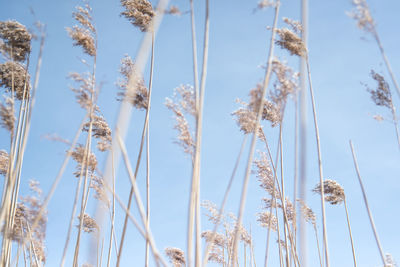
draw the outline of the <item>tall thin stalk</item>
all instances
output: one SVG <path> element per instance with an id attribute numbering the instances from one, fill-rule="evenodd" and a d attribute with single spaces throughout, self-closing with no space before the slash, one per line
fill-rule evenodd
<path id="1" fill-rule="evenodd" d="M 306 57 L 309 86 L 311 98 L 313 115 L 314 120 L 315 134 L 316 141 L 317 145 L 318 159 L 319 174 L 321 191 L 321 202 L 322 214 L 323 234 L 324 246 L 325 250 L 326 266 L 329 267 L 329 259 L 327 229 L 326 225 L 325 202 L 324 190 L 323 186 L 324 182 L 322 162 L 322 158 L 320 142 L 320 138 L 318 126 L 317 115 L 315 101 L 314 94 L 311 77 L 310 67 L 308 55 L 307 51 Z"/>
<path id="2" fill-rule="evenodd" d="M 143 149 L 147 132 L 148 132 L 149 123 L 150 109 L 151 102 L 152 86 L 153 79 L 154 63 L 154 55 L 155 39 L 155 35 L 152 31 L 151 54 L 151 63 L 150 70 L 148 98 L 144 124 L 143 126 L 140 145 L 138 154 L 136 164 L 134 175 L 135 179 L 136 179 L 139 169 L 141 161 Z M 123 226 L 122 234 L 119 247 L 120 248 L 118 254 L 116 266 L 120 266 L 120 262 L 126 234 L 128 220 L 128 216 L 126 213 Z M 127 208 L 130 209 L 131 207 L 134 192 L 132 186 L 129 194 Z"/>
<path id="3" fill-rule="evenodd" d="M 386 266 L 386 261 L 383 248 L 382 248 L 377 231 L 375 225 L 372 214 L 371 210 L 370 210 L 368 202 L 366 193 L 361 177 L 355 153 L 352 141 L 350 140 L 349 142 L 353 158 L 353 160 L 360 187 L 362 191 L 364 202 L 365 205 L 367 210 L 370 222 L 371 227 L 373 231 L 375 239 L 382 261 L 383 265 Z"/>
<path id="4" fill-rule="evenodd" d="M 257 113 L 257 118 L 256 120 L 248 157 L 246 171 L 243 183 L 239 209 L 237 219 L 238 226 L 242 223 L 247 195 L 248 182 L 249 180 L 255 147 L 257 138 L 257 134 L 264 105 L 264 100 L 269 82 L 272 69 L 273 52 L 274 48 L 275 40 L 275 31 L 277 23 L 280 5 L 280 0 L 276 0 L 275 7 L 274 20 L 271 35 L 267 65 L 262 91 L 260 104 L 259 109 Z M 237 256 L 237 251 L 239 239 L 239 226 L 235 232 L 233 250 L 233 258 L 235 259 Z M 232 265 L 235 266 L 235 260 Z"/>
<path id="5" fill-rule="evenodd" d="M 346 217 L 349 233 L 351 243 L 353 258 L 354 263 L 354 267 L 357 267 L 357 264 L 355 251 L 353 239 L 351 229 L 349 217 L 347 205 L 346 198 L 345 196 L 344 200 L 344 204 L 346 215 Z"/>

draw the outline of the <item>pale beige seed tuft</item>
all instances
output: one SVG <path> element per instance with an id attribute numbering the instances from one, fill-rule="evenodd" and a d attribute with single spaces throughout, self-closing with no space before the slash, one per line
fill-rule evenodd
<path id="1" fill-rule="evenodd" d="M 6 103 L 0 103 L 0 116 L 1 122 L 0 120 L 0 125 L 7 130 L 12 134 L 13 133 L 15 120 L 16 119 L 14 114 L 13 111 L 13 102 L 12 98 L 6 97 L 5 102 Z"/>
<path id="2" fill-rule="evenodd" d="M 20 63 L 16 62 L 9 61 L 4 63 L 0 64 L 0 86 L 4 87 L 8 93 L 14 90 L 15 97 L 19 100 L 26 99 L 29 97 L 30 83 L 30 76 L 26 70 L 25 66 Z M 25 93 L 25 98 L 24 96 Z"/>
<path id="3" fill-rule="evenodd" d="M 372 17 L 368 6 L 366 1 L 364 0 L 353 0 L 352 2 L 354 9 L 350 12 L 347 14 L 351 17 L 356 20 L 357 24 L 357 25 L 360 29 L 365 31 L 367 32 L 374 33 L 375 29 L 375 23 Z"/>
<path id="4" fill-rule="evenodd" d="M 26 60 L 31 50 L 31 42 L 32 36 L 29 32 L 25 26 L 16 21 L 12 20 L 6 21 L 0 21 L 0 39 L 3 40 L 0 44 L 0 52 L 7 54 L 13 60 L 22 62 Z"/>
<path id="5" fill-rule="evenodd" d="M 125 99 L 131 103 L 135 108 L 140 110 L 143 109 L 147 109 L 148 105 L 148 90 L 144 83 L 144 81 L 139 72 L 137 71 L 136 66 L 131 57 L 126 55 L 121 61 L 121 65 L 119 71 L 122 77 L 117 83 L 117 85 L 120 90 L 117 95 L 119 96 L 118 100 L 121 101 Z M 129 81 L 133 81 L 133 88 L 128 88 Z"/>
<path id="6" fill-rule="evenodd" d="M 78 46 L 82 47 L 85 53 L 91 56 L 95 56 L 97 51 L 96 42 L 96 30 L 92 18 L 91 13 L 92 11 L 90 5 L 86 5 L 83 7 L 78 6 L 73 14 L 73 18 L 78 22 L 79 26 L 77 24 L 71 28 L 67 27 L 66 29 L 69 35 L 74 41 L 74 46 Z"/>
<path id="7" fill-rule="evenodd" d="M 88 156 L 88 159 L 86 159 L 86 151 L 87 151 L 83 145 L 82 144 L 78 144 L 75 148 L 71 155 L 74 160 L 78 163 L 77 169 L 78 170 L 74 173 L 76 177 L 80 177 L 81 169 L 85 169 L 86 167 L 86 160 L 87 162 L 88 169 L 92 174 L 96 170 L 97 164 L 97 160 L 95 154 L 94 154 L 90 152 Z"/>
<path id="8" fill-rule="evenodd" d="M 111 147 L 112 136 L 111 135 L 111 130 L 108 124 L 103 116 L 95 116 L 97 115 L 93 116 L 92 127 L 92 136 L 97 139 L 98 139 L 97 148 L 101 151 L 103 152 L 110 149 Z M 88 123 L 84 124 L 83 131 L 84 131 L 88 132 L 89 130 L 90 122 L 86 122 Z"/>
<path id="9" fill-rule="evenodd" d="M 186 263 L 184 255 L 184 253 L 181 249 L 173 247 L 167 247 L 169 248 L 165 248 L 165 253 L 169 259 L 170 261 L 174 266 L 175 267 L 184 267 Z"/>
<path id="10" fill-rule="evenodd" d="M 265 228 L 269 228 L 274 231 L 277 231 L 277 218 L 271 213 L 267 211 L 263 211 L 265 212 L 258 213 L 257 216 L 257 220 L 260 224 L 261 226 Z"/>
<path id="11" fill-rule="evenodd" d="M 82 226 L 83 231 L 87 233 L 91 233 L 95 231 L 99 228 L 95 220 L 87 214 L 85 213 L 83 217 Z M 80 215 L 78 215 L 78 219 L 80 220 Z M 79 227 L 79 225 L 76 226 Z"/>
<path id="12" fill-rule="evenodd" d="M 344 190 L 340 184 L 333 180 L 328 179 L 324 181 L 323 186 L 324 193 L 325 197 L 325 201 L 329 202 L 330 204 L 334 205 L 342 203 L 345 199 L 345 195 Z M 320 183 L 318 183 L 313 190 L 313 192 L 320 194 L 321 194 L 321 187 Z"/>
<path id="13" fill-rule="evenodd" d="M 305 56 L 306 52 L 306 49 L 300 37 L 295 33 L 289 29 L 287 28 L 283 28 L 281 29 L 276 29 L 277 34 L 280 38 L 280 40 L 276 40 L 275 43 L 283 49 L 285 49 L 289 51 L 291 55 L 304 56 Z"/>
<path id="14" fill-rule="evenodd" d="M 4 150 L 0 150 L 0 175 L 4 175 L 5 176 L 7 174 L 9 161 L 9 154 Z"/>
<path id="15" fill-rule="evenodd" d="M 151 30 L 150 28 L 152 20 L 155 15 L 155 13 L 150 2 L 146 0 L 121 0 L 121 4 L 126 10 L 120 13 L 126 18 L 135 26 L 136 26 L 143 32 Z"/>

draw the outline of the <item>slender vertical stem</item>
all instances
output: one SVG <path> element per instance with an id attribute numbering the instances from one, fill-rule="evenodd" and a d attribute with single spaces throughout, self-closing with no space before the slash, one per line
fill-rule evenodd
<path id="1" fill-rule="evenodd" d="M 148 229 L 150 222 L 150 154 L 149 125 L 149 120 L 147 120 L 146 142 L 146 220 L 147 224 L 146 226 Z M 154 39 L 155 37 L 153 32 L 152 41 L 153 39 L 152 46 L 151 67 L 150 69 L 151 73 L 149 83 L 149 92 L 151 92 L 153 78 L 154 64 Z M 148 240 L 146 240 L 145 261 L 145 266 L 147 267 L 149 264 L 149 244 Z M 148 104 L 148 108 L 150 111 L 150 100 Z"/>
<path id="2" fill-rule="evenodd" d="M 247 194 L 248 183 L 250 175 L 254 152 L 257 138 L 257 134 L 259 126 L 264 104 L 264 100 L 269 82 L 272 68 L 273 53 L 274 49 L 275 31 L 277 23 L 280 5 L 280 1 L 277 0 L 275 6 L 274 20 L 272 29 L 270 42 L 268 59 L 266 71 L 262 90 L 261 101 L 259 109 L 257 113 L 257 117 L 250 147 L 247 163 L 246 171 L 243 183 L 240 201 L 240 205 L 238 213 L 238 218 L 237 222 L 239 226 L 241 225 L 244 213 L 245 205 Z M 236 258 L 239 239 L 239 232 L 236 228 L 234 239 L 233 252 L 233 258 Z"/>
<path id="3" fill-rule="evenodd" d="M 358 179 L 362 192 L 364 201 L 368 214 L 370 222 L 379 251 L 382 261 L 383 265 L 386 266 L 386 262 L 383 248 L 382 247 L 379 238 L 375 225 L 372 214 L 371 210 L 370 210 L 368 202 L 366 193 L 361 177 L 354 149 L 352 141 L 351 140 L 349 141 L 351 149 L 355 168 Z"/>
<path id="4" fill-rule="evenodd" d="M 148 130 L 149 123 L 150 109 L 151 103 L 152 85 L 153 81 L 154 61 L 155 36 L 154 31 L 152 32 L 151 55 L 151 64 L 150 68 L 149 87 L 148 99 L 145 118 L 144 124 L 141 137 L 141 141 L 138 155 L 135 170 L 134 176 L 136 180 L 139 169 L 144 145 L 145 141 L 146 134 Z M 119 267 L 122 254 L 122 249 L 124 245 L 125 238 L 128 220 L 128 216 L 126 213 L 123 226 L 122 234 L 119 247 L 120 248 L 118 254 L 116 266 Z M 133 190 L 132 186 L 129 195 L 127 208 L 130 210 L 133 197 Z"/>
<path id="5" fill-rule="evenodd" d="M 319 259 L 320 265 L 322 267 L 323 267 L 322 259 L 320 250 L 320 246 L 319 242 L 318 233 L 317 227 L 315 223 L 313 223 L 313 226 L 315 234 L 317 246 Z"/>
<path id="6" fill-rule="evenodd" d="M 307 192 L 306 188 L 307 182 L 307 112 L 307 108 L 306 67 L 306 61 L 304 57 L 300 57 L 300 83 L 299 106 L 300 119 L 299 138 L 300 143 L 299 150 L 299 186 L 300 184 L 299 193 L 299 198 L 306 202 Z M 299 243 L 302 265 L 307 267 L 307 230 L 305 218 L 305 213 L 300 212 L 301 219 L 298 220 L 299 224 Z M 304 47 L 307 47 L 308 23 L 308 0 L 301 0 L 301 15 L 302 31 L 301 36 Z"/>
<path id="7" fill-rule="evenodd" d="M 355 250 L 353 240 L 351 229 L 349 217 L 348 211 L 346 198 L 344 198 L 344 204 L 346 215 L 347 222 L 349 233 L 351 243 L 353 258 L 354 263 L 354 267 L 357 267 L 357 264 Z"/>
<path id="8" fill-rule="evenodd" d="M 307 52 L 306 59 L 307 65 L 307 69 L 311 99 L 314 122 L 315 132 L 315 136 L 317 145 L 318 159 L 319 172 L 321 197 L 322 218 L 323 230 L 323 236 L 326 262 L 326 266 L 329 267 L 329 261 L 328 242 L 326 222 L 325 207 L 325 201 L 324 190 L 323 186 L 324 182 L 322 162 L 322 156 L 320 144 L 320 138 L 318 126 L 316 107 L 313 88 L 312 85 L 310 66 Z"/>

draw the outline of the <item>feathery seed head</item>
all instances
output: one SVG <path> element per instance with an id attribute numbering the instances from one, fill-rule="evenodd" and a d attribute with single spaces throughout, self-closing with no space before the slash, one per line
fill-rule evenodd
<path id="1" fill-rule="evenodd" d="M 178 16 L 182 15 L 182 13 L 178 7 L 174 5 L 171 5 L 169 9 L 164 12 L 166 14 L 172 15 L 174 16 Z"/>
<path id="2" fill-rule="evenodd" d="M 374 33 L 375 29 L 375 23 L 370 13 L 370 11 L 367 3 L 366 0 L 353 0 L 352 3 L 354 7 L 352 11 L 348 13 L 348 15 L 357 21 L 357 25 L 360 29 L 370 33 Z"/>
<path id="3" fill-rule="evenodd" d="M 97 230 L 98 230 L 98 226 L 95 220 L 87 214 L 85 213 L 83 217 L 82 226 L 83 231 L 87 233 L 91 233 Z M 78 219 L 80 220 L 81 215 L 78 215 Z M 79 225 L 76 226 L 79 227 Z"/>
<path id="4" fill-rule="evenodd" d="M 137 70 L 135 64 L 131 58 L 127 55 L 121 60 L 121 64 L 119 72 L 124 77 L 116 83 L 120 90 L 117 95 L 121 97 L 117 100 L 121 101 L 125 98 L 136 108 L 140 110 L 143 109 L 147 109 L 148 105 L 148 88 L 144 85 L 144 81 Z M 134 82 L 134 88 L 128 88 L 128 84 L 130 80 Z"/>
<path id="5" fill-rule="evenodd" d="M 148 31 L 153 29 L 150 28 L 152 20 L 155 15 L 155 13 L 150 2 L 146 0 L 121 0 L 121 4 L 126 10 L 120 13 L 130 21 L 133 25 L 138 27 L 143 32 Z"/>
<path id="6" fill-rule="evenodd" d="M 9 161 L 9 157 L 8 153 L 4 150 L 0 150 L 0 175 L 4 175 L 5 176 L 7 174 Z"/>
<path id="7" fill-rule="evenodd" d="M 300 203 L 302 213 L 304 217 L 305 220 L 310 223 L 314 225 L 315 227 L 316 223 L 316 216 L 312 209 L 307 206 L 303 200 L 299 199 L 296 200 Z"/>
<path id="8" fill-rule="evenodd" d="M 225 247 L 227 242 L 226 239 L 224 235 L 220 233 L 215 233 L 214 239 L 213 241 L 213 245 L 221 247 Z M 208 243 L 212 241 L 213 233 L 214 235 L 213 231 L 204 231 L 203 233 L 202 231 L 201 237 L 205 239 Z"/>
<path id="9" fill-rule="evenodd" d="M 73 12 L 73 18 L 80 24 L 74 26 L 71 28 L 67 27 L 66 29 L 69 35 L 74 41 L 74 46 L 81 46 L 86 54 L 90 56 L 95 56 L 97 51 L 96 38 L 96 31 L 91 14 L 92 11 L 89 5 L 85 5 L 85 7 L 76 6 L 76 12 Z"/>
<path id="10" fill-rule="evenodd" d="M 373 70 L 372 69 L 370 74 L 373 79 L 378 83 L 378 86 L 376 90 L 370 89 L 367 85 L 367 91 L 371 93 L 371 98 L 377 106 L 383 106 L 392 109 L 392 105 L 393 107 L 391 92 L 388 84 L 382 75 L 380 75 Z"/>
<path id="11" fill-rule="evenodd" d="M 92 75 L 88 73 L 79 74 L 79 73 L 74 72 L 69 74 L 69 78 L 74 81 L 77 85 L 77 86 L 69 88 L 75 93 L 75 96 L 78 104 L 83 108 L 87 110 L 89 110 L 92 105 L 93 105 L 91 96 L 95 93 L 94 90 L 94 81 Z M 99 108 L 96 106 L 94 106 L 94 110 L 96 110 Z"/>
<path id="12" fill-rule="evenodd" d="M 0 86 L 4 87 L 8 93 L 14 90 L 15 96 L 18 100 L 24 99 L 24 94 L 26 100 L 29 96 L 30 84 L 30 77 L 25 67 L 21 64 L 17 62 L 9 61 L 4 63 L 0 64 Z"/>
<path id="13" fill-rule="evenodd" d="M 165 106 L 174 113 L 175 123 L 174 127 L 178 132 L 178 137 L 176 143 L 184 149 L 184 152 L 192 156 L 193 156 L 195 147 L 195 143 L 191 132 L 189 123 L 186 115 L 188 114 L 194 117 L 196 113 L 195 98 L 194 88 L 189 85 L 182 85 L 174 89 L 174 93 L 172 99 L 166 98 Z"/>
<path id="14" fill-rule="evenodd" d="M 276 29 L 276 31 L 280 38 L 280 40 L 276 40 L 275 43 L 283 49 L 285 49 L 289 51 L 291 55 L 304 56 L 305 56 L 306 50 L 306 49 L 300 37 L 295 33 L 289 29 L 287 28 L 283 28 L 281 29 Z"/>
<path id="15" fill-rule="evenodd" d="M 12 20 L 6 21 L 0 21 L 0 39 L 4 40 L 0 44 L 0 51 L 4 52 L 10 56 L 13 60 L 22 62 L 26 60 L 31 50 L 31 43 L 32 35 L 28 31 L 25 26 L 16 21 Z"/>
<path id="16" fill-rule="evenodd" d="M 257 215 L 257 220 L 260 224 L 263 227 L 272 229 L 273 231 L 277 231 L 277 218 L 271 213 L 267 211 L 263 211 L 265 212 L 259 213 Z"/>
<path id="17" fill-rule="evenodd" d="M 181 267 L 185 266 L 186 262 L 185 260 L 184 253 L 181 249 L 173 247 L 167 247 L 169 248 L 165 248 L 165 253 L 169 259 L 170 261 L 174 266 L 175 267 Z"/>
<path id="18" fill-rule="evenodd" d="M 340 184 L 333 180 L 328 179 L 324 181 L 323 186 L 324 193 L 325 197 L 325 201 L 329 202 L 330 204 L 334 205 L 342 203 L 345 199 L 345 195 L 344 190 Z M 321 186 L 319 182 L 312 191 L 316 193 L 321 194 Z"/>
<path id="19" fill-rule="evenodd" d="M 259 159 L 254 159 L 255 170 L 253 170 L 253 174 L 254 172 L 260 183 L 260 186 L 272 196 L 276 198 L 274 199 L 279 199 L 279 195 L 276 189 L 276 186 L 274 189 L 274 176 L 273 171 L 271 168 L 270 163 L 265 152 L 259 152 L 260 156 Z"/>
<path id="20" fill-rule="evenodd" d="M 92 127 L 92 136 L 98 139 L 99 140 L 97 146 L 99 150 L 103 152 L 111 148 L 111 144 L 112 139 L 111 134 L 111 130 L 104 118 L 103 116 L 93 116 Z M 85 123 L 82 130 L 88 132 L 89 130 L 90 122 L 86 122 L 88 123 Z"/>
<path id="21" fill-rule="evenodd" d="M 87 159 L 87 151 L 83 145 L 82 144 L 78 144 L 75 148 L 71 155 L 74 160 L 78 163 L 77 169 L 78 170 L 74 173 L 76 177 L 79 177 L 81 170 L 81 168 L 85 168 L 86 166 L 86 160 L 87 162 L 88 168 L 91 173 L 93 173 L 96 169 L 97 165 L 97 161 L 96 156 L 92 153 L 90 152 Z"/>
<path id="22" fill-rule="evenodd" d="M 14 114 L 13 111 L 13 102 L 12 98 L 6 97 L 5 99 L 5 103 L 0 103 L 0 116 L 1 122 L 0 120 L 0 125 L 7 130 L 12 134 L 13 133 L 15 120 L 16 119 Z"/>

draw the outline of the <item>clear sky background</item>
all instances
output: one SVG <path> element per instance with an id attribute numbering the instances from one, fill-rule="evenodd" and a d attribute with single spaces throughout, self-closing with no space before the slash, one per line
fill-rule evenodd
<path id="1" fill-rule="evenodd" d="M 400 157 L 393 124 L 387 121 L 377 122 L 371 116 L 378 113 L 390 119 L 390 115 L 385 109 L 375 106 L 362 83 L 376 86 L 369 75 L 371 68 L 389 78 L 375 42 L 358 28 L 353 20 L 345 14 L 352 9 L 351 1 L 313 1 L 309 2 L 309 48 L 311 69 L 319 117 L 324 175 L 337 181 L 345 188 L 359 266 L 374 267 L 382 266 L 370 226 L 354 168 L 348 141 L 353 139 L 359 164 L 378 232 L 385 252 L 400 260 L 399 193 Z M 272 25 L 273 9 L 252 13 L 258 1 L 214 0 L 210 2 L 210 40 L 208 74 L 205 97 L 201 181 L 201 199 L 220 203 L 243 138 L 230 114 L 239 107 L 235 98 L 247 100 L 248 91 L 263 79 L 264 70 L 259 66 L 266 63 L 270 33 L 265 27 Z M 84 115 L 69 88 L 68 72 L 87 70 L 78 58 L 85 57 L 79 47 L 73 47 L 65 28 L 75 25 L 71 15 L 79 1 L 21 0 L 12 1 L 0 0 L 0 21 L 15 19 L 31 28 L 36 19 L 46 24 L 47 34 L 43 58 L 43 64 L 22 175 L 21 195 L 28 194 L 28 179 L 39 180 L 46 195 L 62 163 L 67 147 L 63 144 L 47 140 L 43 135 L 55 133 L 71 141 Z M 165 16 L 156 39 L 153 95 L 150 119 L 151 179 L 151 227 L 160 251 L 170 246 L 186 249 L 186 225 L 191 169 L 190 158 L 173 142 L 176 136 L 173 126 L 172 113 L 164 106 L 165 98 L 172 96 L 174 88 L 182 84 L 193 84 L 190 23 L 190 15 Z M 98 103 L 109 124 L 113 127 L 120 102 L 116 101 L 119 62 L 126 53 L 134 57 L 144 34 L 119 15 L 122 10 L 119 1 L 91 1 L 98 34 L 98 49 L 97 82 L 103 83 Z M 47 233 L 47 266 L 58 266 L 62 253 L 77 180 L 73 175 L 75 164 L 71 161 L 49 207 Z M 400 2 L 369 0 L 370 9 L 395 74 L 400 75 L 399 25 L 398 14 Z M 332 266 L 352 266 L 352 256 L 343 206 L 327 206 L 327 227 Z M 264 258 L 266 230 L 258 226 L 255 216 L 262 206 L 261 198 L 265 196 L 256 178 L 251 177 L 244 223 L 253 233 L 257 263 L 261 267 Z M 307 201 L 317 214 L 318 222 L 321 218 L 319 197 L 310 191 L 319 182 L 316 150 L 310 105 L 308 111 L 308 132 Z M 290 100 L 287 109 L 284 132 L 285 159 L 288 194 L 292 195 L 294 136 L 294 102 Z M 143 266 L 144 242 L 132 225 L 129 225 L 128 238 L 123 256 L 123 266 Z M 126 142 L 132 163 L 135 163 L 145 112 L 135 110 Z M 226 210 L 237 213 L 240 191 L 245 168 L 242 160 Z M 299 20 L 300 1 L 282 1 L 280 16 Z M 199 48 L 202 42 L 204 15 L 204 1 L 195 1 Z M 125 201 L 129 192 L 129 182 L 124 170 L 120 168 L 116 190 Z M 316 266 L 318 262 L 313 235 L 309 227 L 309 266 Z M 275 53 L 282 60 L 286 60 L 297 70 L 299 60 L 278 48 Z M 278 129 L 267 126 L 265 130 L 274 152 L 277 146 Z M 143 196 L 145 191 L 145 169 L 143 164 L 137 180 Z M 0 129 L 0 149 L 8 149 L 8 132 Z M 189 1 L 171 1 L 183 11 L 189 10 Z M 123 214 L 118 209 L 117 222 L 117 236 L 121 229 Z M 31 62 L 36 63 L 39 45 L 35 41 Z M 277 251 L 273 249 L 272 266 L 277 266 Z M 105 155 L 98 155 L 100 169 L 104 167 Z M 212 229 L 204 215 L 203 230 Z M 75 236 L 74 232 L 69 250 L 71 261 Z M 395 104 L 399 103 L 398 96 L 394 93 Z M 278 27 L 285 26 L 280 18 Z"/>

